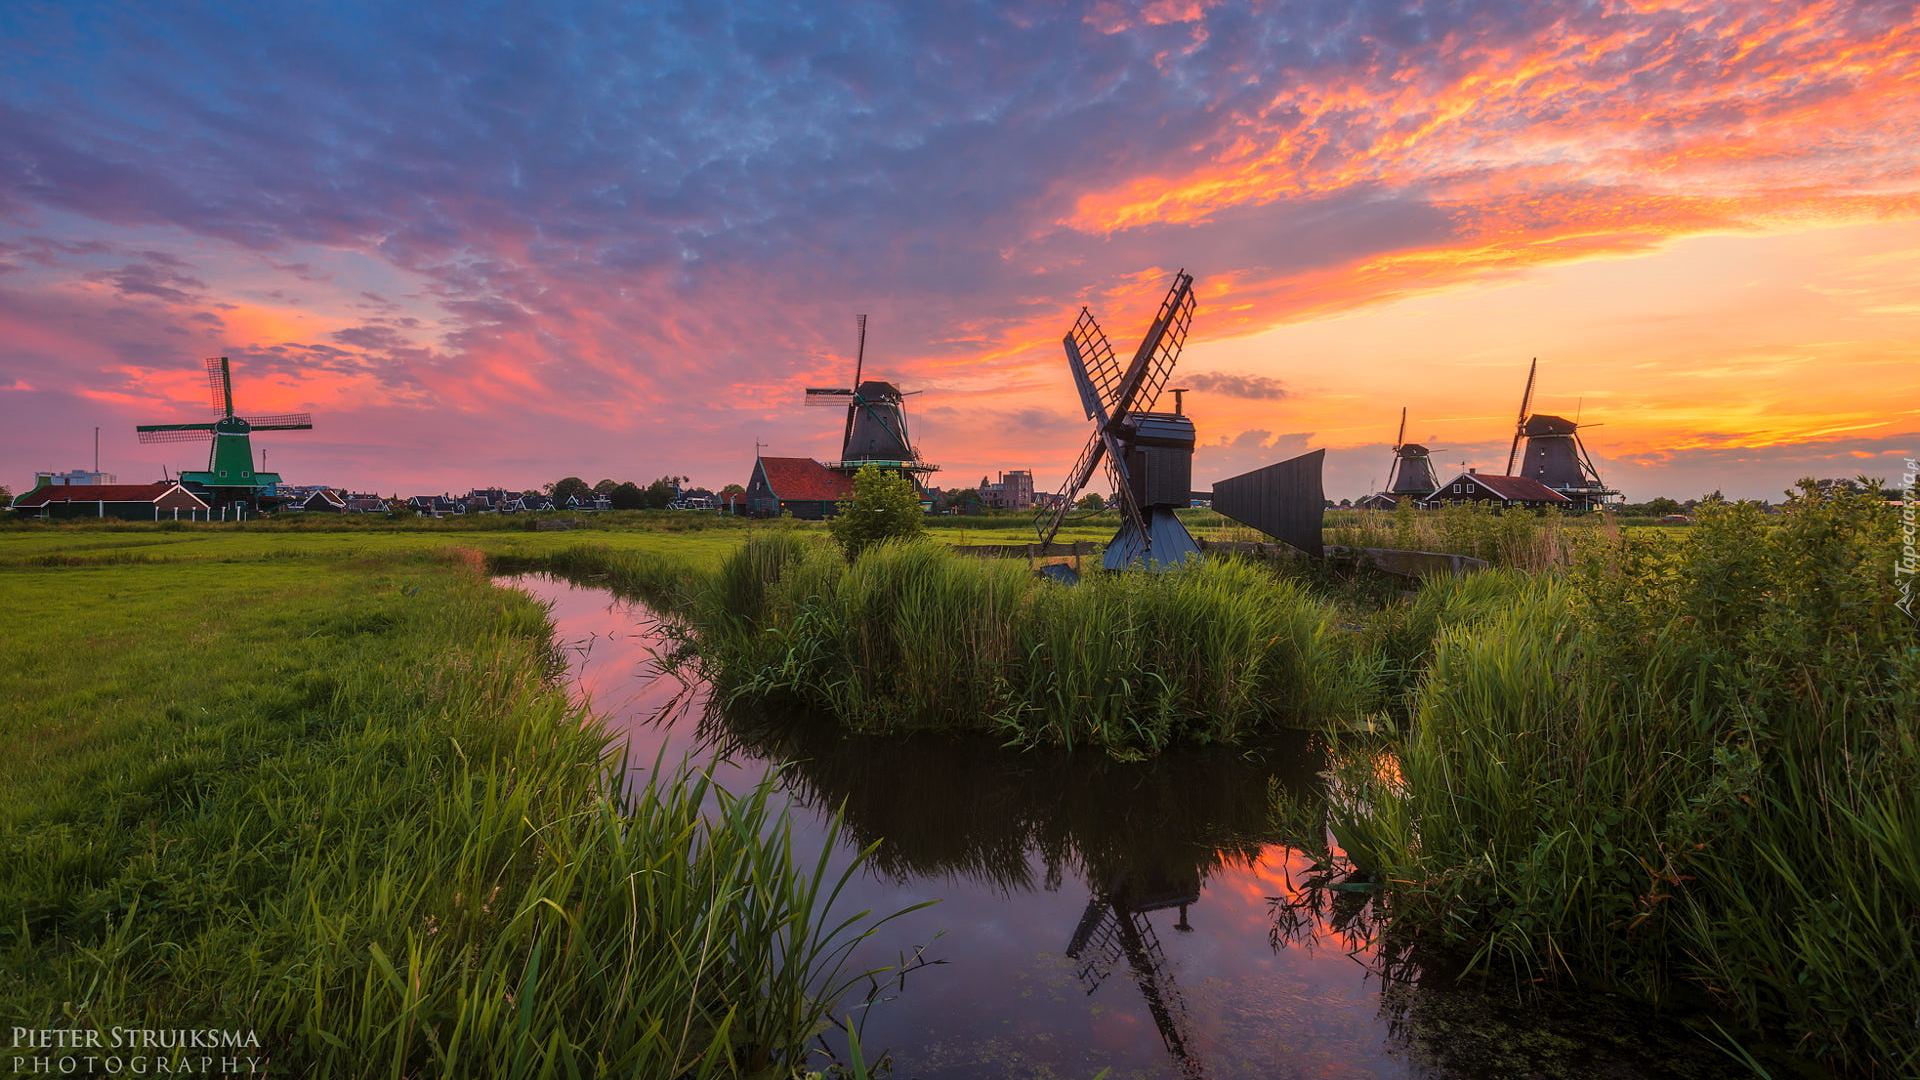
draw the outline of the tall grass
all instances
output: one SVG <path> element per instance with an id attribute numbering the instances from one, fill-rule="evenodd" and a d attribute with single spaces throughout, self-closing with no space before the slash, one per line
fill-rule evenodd
<path id="1" fill-rule="evenodd" d="M 1063 588 L 1017 562 L 966 559 L 929 544 L 879 545 L 848 566 L 830 546 L 802 533 L 765 533 L 753 537 L 719 568 L 688 612 L 689 629 L 717 684 L 731 697 L 797 705 L 829 712 L 856 731 L 882 732 L 934 727 L 994 731 L 1012 742 L 1099 746 L 1117 753 L 1151 752 L 1176 742 L 1234 741 L 1265 725 L 1361 718 L 1383 708 L 1395 684 L 1388 641 L 1345 624 L 1348 612 L 1297 582 L 1250 563 L 1219 559 L 1171 574 L 1092 574 L 1079 587 Z"/>
<path id="2" fill-rule="evenodd" d="M 1329 545 L 1437 552 L 1479 558 L 1498 566 L 1538 571 L 1571 566 L 1581 542 L 1618 529 L 1605 514 L 1571 517 L 1551 512 L 1537 514 L 1525 511 L 1496 512 L 1481 504 L 1452 505 L 1436 510 L 1416 510 L 1409 502 L 1391 511 L 1338 511 L 1329 513 L 1324 538 Z"/>
<path id="3" fill-rule="evenodd" d="M 1624 984 L 1655 998 L 1684 988 L 1705 993 L 1753 1026 L 1780 1030 L 1847 1072 L 1894 1077 L 1920 1074 L 1920 634 L 1893 608 L 1893 516 L 1878 497 L 1823 493 L 1806 485 L 1776 528 L 1752 505 L 1712 507 L 1686 542 L 1663 547 L 1630 540 L 1594 549 L 1571 577 L 1534 579 L 1502 610 L 1442 629 L 1417 697 L 1414 729 L 1394 771 L 1362 757 L 1343 773 L 1338 832 L 1349 852 L 1393 881 L 1400 923 L 1460 949 L 1479 966 L 1506 965 L 1525 977 L 1564 975 Z"/>
<path id="4" fill-rule="evenodd" d="M 471 558 L 411 558 L 345 566 L 286 562 L 0 570 L 24 626 L 22 665 L 1 672 L 0 734 L 14 760 L 34 763 L 0 803 L 0 1011 L 35 1028 L 210 1028 L 255 1030 L 276 1070 L 308 1076 L 762 1076 L 802 1069 L 806 1045 L 850 982 L 840 966 L 860 930 L 834 903 L 846 875 L 796 853 L 773 781 L 729 795 L 697 770 L 657 769 L 644 789 L 627 793 L 606 732 L 573 708 L 548 676 L 553 661 L 545 612 L 522 595 L 488 588 Z M 69 604 L 76 593 L 118 597 L 114 603 Z M 61 738 L 60 725 L 87 725 L 84 741 Z"/>

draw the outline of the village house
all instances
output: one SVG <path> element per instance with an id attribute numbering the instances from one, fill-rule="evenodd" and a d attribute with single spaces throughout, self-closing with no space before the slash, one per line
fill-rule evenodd
<path id="1" fill-rule="evenodd" d="M 116 518 L 126 520 L 205 520 L 209 517 L 210 504 L 181 486 L 176 480 L 139 485 L 116 485 L 49 484 L 17 497 L 12 504 L 13 511 L 24 516 L 55 518 Z"/>
<path id="2" fill-rule="evenodd" d="M 775 516 L 786 511 L 798 519 L 819 520 L 837 513 L 841 501 L 851 499 L 853 494 L 852 476 L 831 470 L 813 459 L 758 457 L 747 490 L 747 512 L 756 516 Z"/>
<path id="3" fill-rule="evenodd" d="M 1532 478 L 1501 475 L 1480 474 L 1472 468 L 1439 487 L 1426 501 L 1425 505 L 1432 507 L 1466 503 L 1482 503 L 1498 508 L 1545 508 L 1572 509 L 1575 505 L 1573 500 Z"/>

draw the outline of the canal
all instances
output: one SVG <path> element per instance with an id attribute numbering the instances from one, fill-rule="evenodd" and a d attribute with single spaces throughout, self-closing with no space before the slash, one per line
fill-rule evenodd
<path id="1" fill-rule="evenodd" d="M 849 971 L 895 968 L 883 978 L 859 981 L 841 1003 L 869 1062 L 888 1053 L 895 1078 L 1031 1078 L 1228 1078 L 1752 1077 L 1701 1035 L 1705 1020 L 1650 1015 L 1608 995 L 1514 999 L 1510 987 L 1478 989 L 1430 974 L 1420 979 L 1405 954 L 1383 954 L 1373 886 L 1289 846 L 1272 813 L 1276 799 L 1311 808 L 1324 784 L 1324 752 L 1316 736 L 1294 732 L 1253 747 L 1179 750 L 1147 762 L 1118 762 L 1101 755 L 1011 751 L 979 739 L 851 737 L 802 718 L 739 718 L 710 710 L 703 685 L 660 673 L 661 639 L 645 606 L 539 575 L 500 580 L 549 604 L 573 693 L 626 739 L 633 774 L 692 761 L 736 791 L 781 767 L 801 862 L 810 864 L 828 844 L 835 809 L 844 815 L 828 859 L 837 872 L 872 845 L 834 909 L 839 917 L 932 904 L 881 925 L 850 957 Z M 822 1037 L 818 1069 L 847 1054 L 843 1032 Z"/>

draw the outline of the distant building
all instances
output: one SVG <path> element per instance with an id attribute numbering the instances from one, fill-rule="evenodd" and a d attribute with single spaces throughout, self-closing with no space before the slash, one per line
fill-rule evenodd
<path id="1" fill-rule="evenodd" d="M 1562 509 L 1574 509 L 1574 500 L 1532 478 L 1500 475 L 1479 474 L 1471 469 L 1442 485 L 1428 499 L 1425 505 L 1432 506 L 1474 502 L 1505 508 L 1522 507 L 1529 508 L 1550 507 Z"/>
<path id="2" fill-rule="evenodd" d="M 15 499 L 11 507 L 20 515 L 61 519 L 76 518 L 116 518 L 126 520 L 203 520 L 208 517 L 209 503 L 173 481 L 140 485 L 89 485 L 63 484 L 42 486 Z"/>
<path id="3" fill-rule="evenodd" d="M 984 475 L 977 489 L 983 504 L 991 508 L 1002 509 L 1029 510 L 1035 506 L 1035 495 L 1033 477 L 1030 470 L 1001 471 L 999 481 L 991 484 Z"/>
<path id="4" fill-rule="evenodd" d="M 113 486 L 118 485 L 117 475 L 97 471 L 73 470 L 66 473 L 36 472 L 36 488 L 48 486 Z"/>
<path id="5" fill-rule="evenodd" d="M 440 517 L 450 514 L 465 513 L 465 503 L 457 503 L 446 494 L 440 495 L 423 495 L 410 497 L 407 501 L 408 507 L 418 514 L 427 516 Z"/>
<path id="6" fill-rule="evenodd" d="M 338 491 L 328 488 L 319 488 L 310 491 L 284 508 L 288 510 L 339 513 L 346 511 L 348 507 L 346 497 Z"/>
<path id="7" fill-rule="evenodd" d="M 847 473 L 833 471 L 811 458 L 788 458 L 758 457 L 747 488 L 746 511 L 754 516 L 776 516 L 783 512 L 791 513 L 795 518 L 818 520 L 837 514 L 840 501 L 852 499 L 854 478 Z"/>

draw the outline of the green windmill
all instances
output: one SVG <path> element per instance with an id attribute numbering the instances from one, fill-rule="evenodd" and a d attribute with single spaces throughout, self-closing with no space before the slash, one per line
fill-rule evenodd
<path id="1" fill-rule="evenodd" d="M 216 503 L 251 502 L 281 482 L 279 474 L 260 471 L 255 468 L 250 436 L 254 431 L 311 430 L 311 414 L 299 413 L 253 416 L 235 415 L 229 358 L 223 356 L 205 359 L 213 406 L 223 414 L 210 423 L 142 425 L 135 427 L 142 444 L 192 441 L 211 438 L 208 468 L 203 472 L 183 471 L 179 477 L 184 486 L 211 494 Z"/>

